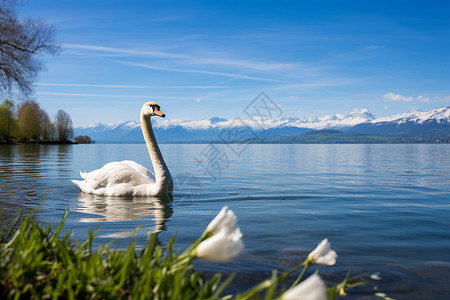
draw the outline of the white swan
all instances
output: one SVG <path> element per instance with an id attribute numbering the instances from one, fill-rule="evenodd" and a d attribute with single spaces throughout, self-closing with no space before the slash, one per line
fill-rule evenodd
<path id="1" fill-rule="evenodd" d="M 154 116 L 166 117 L 160 110 L 160 106 L 154 102 L 147 102 L 142 107 L 140 116 L 142 132 L 147 146 L 154 169 L 155 175 L 141 165 L 133 161 L 128 161 L 112 162 L 105 165 L 101 168 L 87 173 L 80 172 L 80 176 L 85 180 L 70 180 L 74 183 L 84 192 L 90 194 L 110 196 L 122 196 L 126 195 L 137 196 L 164 196 L 172 193 L 173 187 L 173 181 L 170 173 L 165 163 L 155 138 L 151 124 L 151 117 Z"/>

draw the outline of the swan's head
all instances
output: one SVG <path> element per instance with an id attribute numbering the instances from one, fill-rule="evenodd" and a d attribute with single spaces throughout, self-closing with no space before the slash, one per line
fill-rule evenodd
<path id="1" fill-rule="evenodd" d="M 156 102 L 148 102 L 144 104 L 142 108 L 142 114 L 145 116 L 159 116 L 164 118 L 165 116 L 165 114 L 161 112 L 160 107 Z"/>

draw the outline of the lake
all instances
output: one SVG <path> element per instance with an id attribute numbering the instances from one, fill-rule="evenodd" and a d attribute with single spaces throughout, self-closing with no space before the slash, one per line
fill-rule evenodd
<path id="1" fill-rule="evenodd" d="M 73 230 L 76 239 L 85 239 L 89 228 L 100 226 L 95 242 L 100 245 L 115 239 L 117 247 L 126 247 L 136 226 L 142 225 L 135 235 L 139 245 L 144 245 L 148 232 L 155 232 L 161 244 L 165 244 L 177 232 L 175 247 L 182 250 L 201 234 L 207 225 L 225 204 L 237 214 L 246 249 L 231 263 L 212 263 L 198 260 L 194 263 L 198 269 L 208 272 L 216 271 L 227 273 L 237 270 L 239 275 L 230 288 L 236 290 L 246 288 L 269 276 L 274 268 L 283 271 L 297 264 L 324 238 L 328 238 L 339 256 L 336 266 L 319 268 L 322 276 L 329 284 L 342 280 L 349 269 L 367 279 L 375 274 L 381 278 L 370 285 L 350 290 L 347 299 L 379 299 L 373 293 L 382 292 L 395 299 L 450 299 L 450 144 L 327 144 L 295 145 L 254 144 L 239 148 L 235 145 L 166 144 L 160 145 L 163 155 L 176 182 L 173 199 L 114 197 L 94 197 L 82 194 L 69 179 L 79 179 L 79 171 L 89 171 L 99 168 L 107 162 L 130 159 L 152 168 L 145 144 L 92 144 L 88 145 L 0 145 L 0 229 L 5 231 L 22 209 L 26 213 L 36 210 L 35 219 L 44 224 L 60 221 L 65 209 L 70 209 L 65 228 Z"/>

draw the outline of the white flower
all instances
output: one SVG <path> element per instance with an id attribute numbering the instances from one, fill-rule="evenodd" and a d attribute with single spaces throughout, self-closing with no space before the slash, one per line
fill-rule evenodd
<path id="1" fill-rule="evenodd" d="M 231 210 L 226 206 L 224 206 L 217 216 L 210 222 L 206 229 L 207 232 L 209 232 L 214 235 L 218 232 L 223 228 L 225 228 L 229 231 L 231 231 L 235 228 L 237 223 L 237 219 L 233 211 Z"/>
<path id="2" fill-rule="evenodd" d="M 334 265 L 336 262 L 337 255 L 335 251 L 331 249 L 330 248 L 330 244 L 328 241 L 328 239 L 324 239 L 308 256 L 309 261 L 314 264 L 330 265 Z"/>
<path id="3" fill-rule="evenodd" d="M 209 237 L 201 242 L 196 249 L 195 255 L 200 258 L 218 262 L 224 262 L 233 258 L 242 250 L 244 246 L 241 240 L 242 236 L 240 230 L 237 226 L 237 219 L 233 211 L 231 211 L 226 205 L 205 229 Z"/>
<path id="4" fill-rule="evenodd" d="M 299 284 L 292 288 L 291 288 L 284 293 L 281 298 L 283 300 L 327 300 L 326 287 L 319 275 L 314 274 Z"/>
<path id="5" fill-rule="evenodd" d="M 217 262 L 224 262 L 229 260 L 233 258 L 242 250 L 244 246 L 241 240 L 242 235 L 239 228 L 235 228 L 231 233 L 227 228 L 222 228 L 221 230 L 205 240 L 200 243 L 196 250 L 196 257 Z"/>

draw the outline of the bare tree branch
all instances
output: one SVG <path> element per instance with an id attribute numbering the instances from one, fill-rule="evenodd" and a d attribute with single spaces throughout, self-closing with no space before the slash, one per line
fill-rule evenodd
<path id="1" fill-rule="evenodd" d="M 30 18 L 23 20 L 19 20 L 15 11 L 16 0 L 0 0 L 0 88 L 11 94 L 13 91 L 17 90 L 21 96 L 27 96 L 32 92 L 33 88 L 32 82 L 36 79 L 38 73 L 42 68 L 42 64 L 40 59 L 40 55 L 46 53 L 51 54 L 55 54 L 60 50 L 60 46 L 56 43 L 55 36 L 55 28 L 42 20 L 34 18 Z"/>

